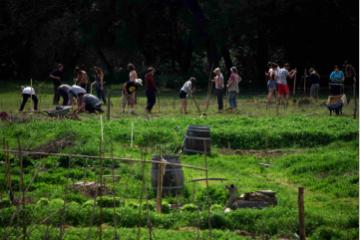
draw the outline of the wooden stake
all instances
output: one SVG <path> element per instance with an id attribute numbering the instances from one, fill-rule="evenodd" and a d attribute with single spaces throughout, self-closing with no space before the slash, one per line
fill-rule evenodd
<path id="1" fill-rule="evenodd" d="M 130 145 L 130 147 L 133 147 L 133 143 L 134 133 L 134 124 L 135 123 L 131 122 L 131 137 L 130 142 L 131 140 Z"/>
<path id="2" fill-rule="evenodd" d="M 107 98 L 108 96 L 107 103 L 107 118 L 108 122 L 110 120 L 111 110 L 111 90 L 109 90 L 108 94 Z"/>
<path id="3" fill-rule="evenodd" d="M 299 232 L 300 240 L 304 240 L 306 239 L 305 230 L 305 224 L 304 207 L 304 187 L 299 187 L 298 192 L 298 200 L 299 218 Z"/>
<path id="4" fill-rule="evenodd" d="M 205 179 L 207 196 L 208 218 L 209 237 L 209 239 L 212 239 L 212 232 L 211 215 L 211 206 L 209 192 L 209 183 L 208 178 L 209 180 L 208 173 L 208 163 L 206 149 L 207 149 L 207 145 L 206 141 L 203 141 L 204 145 L 204 149 L 205 167 L 206 171 L 205 172 Z"/>
<path id="5" fill-rule="evenodd" d="M 158 163 L 158 169 L 157 174 L 158 172 L 157 181 L 157 212 L 160 213 L 161 213 L 162 198 L 163 186 L 163 177 L 165 173 L 166 164 L 166 160 L 161 157 L 161 161 L 162 162 Z"/>
<path id="6" fill-rule="evenodd" d="M 357 113 L 357 107 L 358 109 L 357 104 L 356 89 L 356 78 L 354 75 L 353 80 L 353 93 L 354 105 L 353 118 L 356 119 Z"/>
<path id="7" fill-rule="evenodd" d="M 103 161 L 104 149 L 103 143 L 104 141 L 104 136 L 103 119 L 101 114 L 100 116 L 100 138 L 99 147 L 100 165 L 100 171 L 99 175 L 100 189 L 100 195 L 102 195 L 102 189 L 104 189 L 103 175 L 104 167 Z M 100 205 L 99 220 L 99 239 L 101 240 L 102 238 L 102 232 L 103 214 L 103 209 L 102 205 Z"/>
<path id="8" fill-rule="evenodd" d="M 17 139 L 18 145 L 19 154 L 20 170 L 20 183 L 21 201 L 21 211 L 22 233 L 22 238 L 25 240 L 27 237 L 27 227 L 25 213 L 25 194 L 24 175 L 24 171 L 23 160 L 22 151 L 21 147 L 20 138 Z"/>
<path id="9" fill-rule="evenodd" d="M 306 82 L 307 74 L 307 70 L 305 67 L 304 74 L 304 96 L 306 96 Z"/>
<path id="10" fill-rule="evenodd" d="M 297 73 L 295 73 L 294 77 L 293 90 L 293 98 L 295 96 L 296 90 L 296 85 L 297 77 Z"/>

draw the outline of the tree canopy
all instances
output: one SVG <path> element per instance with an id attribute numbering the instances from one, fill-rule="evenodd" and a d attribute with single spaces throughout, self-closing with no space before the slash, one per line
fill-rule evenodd
<path id="1" fill-rule="evenodd" d="M 143 0 L 1 0 L 0 14 L 0 79 L 27 79 L 31 77 L 45 79 L 56 62 L 63 62 L 69 76 L 75 66 L 84 64 L 89 67 L 96 65 L 103 67 L 109 77 L 117 79 L 116 74 L 121 73 L 128 62 L 133 62 L 140 70 L 149 65 L 155 66 L 161 74 L 183 76 L 195 75 L 206 79 L 210 67 L 220 65 L 226 70 L 233 65 L 237 65 L 246 82 L 256 83 L 262 80 L 267 61 L 289 62 L 294 66 L 303 67 L 314 66 L 327 74 L 334 64 L 342 64 L 345 59 L 358 66 L 358 1 L 332 0 L 294 0 L 290 1 L 280 0 Z"/>

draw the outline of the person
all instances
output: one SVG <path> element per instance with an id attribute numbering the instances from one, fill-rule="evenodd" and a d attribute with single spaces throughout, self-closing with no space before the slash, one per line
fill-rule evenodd
<path id="1" fill-rule="evenodd" d="M 70 100 L 69 105 L 72 105 L 75 98 L 77 105 L 77 109 L 80 113 L 83 109 L 83 97 L 85 93 L 86 95 L 86 90 L 80 86 L 79 86 L 75 84 L 74 85 L 73 84 L 69 90 L 69 96 Z"/>
<path id="2" fill-rule="evenodd" d="M 156 84 L 154 78 L 155 70 L 153 67 L 149 67 L 147 70 L 144 78 L 145 82 L 145 86 L 146 90 L 145 91 L 147 98 L 147 104 L 146 109 L 147 113 L 151 113 L 151 111 L 156 102 L 156 92 L 157 94 Z"/>
<path id="3" fill-rule="evenodd" d="M 138 76 L 135 67 L 132 63 L 129 63 L 127 67 L 127 68 L 129 72 L 129 80 L 123 85 L 122 89 L 123 101 L 122 99 L 123 112 L 125 112 L 125 108 L 127 104 L 129 107 L 129 111 L 131 114 L 135 114 L 136 94 L 138 87 L 142 85 L 142 83 L 141 79 L 138 79 Z"/>
<path id="4" fill-rule="evenodd" d="M 238 85 L 241 81 L 242 80 L 238 73 L 237 68 L 234 66 L 230 68 L 230 70 L 231 74 L 227 83 L 227 87 L 229 96 L 229 104 L 232 111 L 237 109 L 237 95 L 239 92 L 239 87 Z"/>
<path id="5" fill-rule="evenodd" d="M 289 96 L 289 89 L 287 81 L 287 77 L 292 78 L 294 77 L 296 73 L 296 69 L 294 69 L 289 72 L 290 68 L 290 65 L 287 63 L 285 63 L 282 68 L 280 68 L 278 67 L 276 71 L 277 72 L 276 77 L 277 86 L 278 98 L 278 104 L 280 104 L 280 102 L 285 100 L 285 105 L 287 105 Z"/>
<path id="6" fill-rule="evenodd" d="M 330 95 L 339 95 L 341 94 L 341 90 L 343 86 L 345 76 L 344 75 L 343 71 L 341 71 L 338 65 L 335 65 L 333 70 L 330 75 Z"/>
<path id="7" fill-rule="evenodd" d="M 217 98 L 218 108 L 218 112 L 221 113 L 223 109 L 223 98 L 224 82 L 224 78 L 219 67 L 216 67 L 213 72 L 215 75 L 214 79 L 212 80 L 215 84 L 215 90 Z"/>
<path id="8" fill-rule="evenodd" d="M 267 103 L 268 105 L 272 103 L 272 99 L 275 94 L 277 85 L 276 84 L 276 74 L 277 74 L 276 70 L 278 67 L 279 66 L 275 63 L 269 62 L 268 65 L 269 69 L 267 73 L 266 74 L 267 84 L 268 92 L 267 99 Z"/>
<path id="9" fill-rule="evenodd" d="M 103 103 L 106 104 L 106 99 L 104 87 L 104 73 L 102 69 L 102 68 L 95 66 L 93 67 L 94 71 L 95 85 L 96 90 L 96 94 L 99 99 L 102 100 Z"/>
<path id="10" fill-rule="evenodd" d="M 103 111 L 101 108 L 102 103 L 99 98 L 91 94 L 84 94 L 82 98 L 82 104 L 85 106 L 82 106 L 82 108 L 90 113 L 95 113 L 96 111 L 102 113 Z"/>
<path id="11" fill-rule="evenodd" d="M 65 106 L 69 105 L 70 102 L 69 91 L 71 87 L 70 85 L 66 84 L 62 84 L 58 87 L 57 92 L 58 90 L 58 95 L 63 98 L 63 104 L 61 105 Z"/>
<path id="12" fill-rule="evenodd" d="M 58 94 L 58 88 L 61 84 L 63 79 L 63 73 L 64 67 L 62 63 L 58 63 L 56 69 L 54 69 L 49 75 L 49 76 L 52 80 L 54 89 L 53 87 L 54 92 L 53 103 L 54 105 L 58 105 L 59 103 L 60 97 Z"/>
<path id="13" fill-rule="evenodd" d="M 38 99 L 36 95 L 36 93 L 33 87 L 28 86 L 26 87 L 22 86 L 22 103 L 21 103 L 19 111 L 22 112 L 25 106 L 28 99 L 31 98 L 33 102 L 33 107 L 34 111 L 37 111 L 38 109 Z"/>
<path id="14" fill-rule="evenodd" d="M 88 84 L 89 80 L 87 72 L 86 73 L 85 68 L 84 64 L 81 68 L 77 67 L 75 69 L 75 84 L 80 86 L 88 92 Z"/>
<path id="15" fill-rule="evenodd" d="M 196 77 L 190 77 L 183 85 L 180 90 L 179 95 L 181 102 L 180 112 L 184 114 L 187 114 L 187 97 L 192 94 L 195 90 Z"/>
<path id="16" fill-rule="evenodd" d="M 314 68 L 310 68 L 309 71 L 309 76 L 308 78 L 311 85 L 310 86 L 310 97 L 316 100 L 317 101 L 319 97 L 318 94 L 320 86 L 320 76 L 316 71 Z"/>

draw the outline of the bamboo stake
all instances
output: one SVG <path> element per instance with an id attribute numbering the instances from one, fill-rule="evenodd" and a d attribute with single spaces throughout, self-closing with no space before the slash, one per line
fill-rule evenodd
<path id="1" fill-rule="evenodd" d="M 297 78 L 297 74 L 296 72 L 294 76 L 293 89 L 293 98 L 295 96 L 296 90 L 296 84 Z"/>
<path id="2" fill-rule="evenodd" d="M 142 162 L 141 167 L 141 171 L 142 177 L 141 182 L 142 180 L 140 192 L 139 207 L 139 214 L 138 212 L 139 219 L 141 218 L 142 214 L 142 208 L 143 194 L 145 190 L 145 162 Z M 139 240 L 141 239 L 141 227 L 140 220 L 138 223 L 137 238 Z M 143 160 L 145 160 L 145 156 L 142 156 Z"/>
<path id="3" fill-rule="evenodd" d="M 161 155 L 161 160 L 159 164 L 158 162 L 158 169 L 157 174 L 158 172 L 157 179 L 157 196 L 156 200 L 157 204 L 157 212 L 160 213 L 161 213 L 162 198 L 163 186 L 163 178 L 165 173 L 166 165 L 167 161 L 166 160 L 162 158 L 162 156 Z"/>
<path id="4" fill-rule="evenodd" d="M 212 64 L 209 72 L 209 77 L 208 84 L 207 95 L 205 107 L 205 113 L 207 113 L 210 103 L 211 91 L 212 84 L 211 83 L 211 77 L 214 65 L 215 64 Z"/>
<path id="5" fill-rule="evenodd" d="M 23 154 L 30 155 L 54 156 L 63 157 L 82 158 L 93 159 L 97 159 L 100 157 L 98 156 L 87 155 L 77 154 L 70 154 L 58 153 L 38 152 L 26 151 L 22 151 Z M 143 161 L 148 164 L 157 163 L 161 163 L 161 161 L 152 160 L 148 160 L 134 159 L 128 158 L 112 157 L 114 158 L 104 156 L 103 159 L 106 160 L 110 160 L 112 159 L 124 162 L 131 162 L 140 163 Z M 182 164 L 167 162 L 166 164 L 174 166 L 177 166 L 186 168 L 195 169 L 201 171 L 206 171 L 206 169 L 204 168 L 186 164 Z M 8 151 L 11 153 L 19 153 L 19 151 L 17 150 L 13 150 L 9 149 Z M 0 149 L 0 151 L 5 151 L 4 149 Z"/>
<path id="6" fill-rule="evenodd" d="M 300 240 L 304 240 L 306 239 L 305 230 L 305 224 L 304 207 L 304 189 L 303 187 L 299 187 L 298 190 L 298 199 L 299 217 L 299 232 Z"/>
<path id="7" fill-rule="evenodd" d="M 116 212 L 115 195 L 115 162 L 113 158 L 111 161 L 112 165 L 111 166 L 112 184 L 113 203 L 113 216 L 114 234 L 114 240 L 117 239 L 119 239 L 119 236 L 117 231 L 117 227 Z M 110 145 L 111 149 L 111 157 L 113 157 L 113 147 L 112 140 Z"/>
<path id="8" fill-rule="evenodd" d="M 30 93 L 32 105 L 29 106 L 33 106 L 33 102 L 34 104 L 33 100 L 33 96 L 32 92 L 33 88 L 33 82 L 31 77 L 30 80 L 30 85 L 31 89 Z M 29 108 L 31 109 L 31 111 L 35 110 L 32 108 L 34 107 Z"/>
<path id="9" fill-rule="evenodd" d="M 208 163 L 206 151 L 207 147 L 207 144 L 205 140 L 203 141 L 204 145 L 204 155 L 205 165 L 205 169 L 207 169 L 205 172 L 205 180 L 207 195 L 208 219 L 209 237 L 211 240 L 212 238 L 212 232 L 211 215 L 211 206 L 209 192 L 209 183 L 208 178 L 209 180 L 208 174 Z"/>
<path id="10" fill-rule="evenodd" d="M 358 109 L 357 104 L 356 89 L 356 78 L 354 75 L 353 80 L 353 91 L 354 107 L 353 114 L 353 118 L 356 119 L 357 111 L 357 107 Z"/>
<path id="11" fill-rule="evenodd" d="M 131 136 L 130 143 L 130 147 L 133 147 L 133 143 L 134 133 L 134 124 L 135 123 L 131 122 Z"/>
<path id="12" fill-rule="evenodd" d="M 104 136 L 103 119 L 101 114 L 100 117 L 100 138 L 99 147 L 100 165 L 100 174 L 99 178 L 100 186 L 100 195 L 103 188 L 104 188 L 103 177 L 103 170 L 104 172 L 103 165 L 103 160 L 104 148 L 103 144 L 104 140 Z M 102 232 L 103 214 L 103 208 L 101 204 L 100 206 L 100 212 L 99 231 L 99 239 L 101 240 L 102 238 Z"/>
<path id="13" fill-rule="evenodd" d="M 20 138 L 17 139 L 18 145 L 19 154 L 20 168 L 20 183 L 21 201 L 21 209 L 22 215 L 21 213 L 22 231 L 23 237 L 21 238 L 25 240 L 27 237 L 27 233 L 26 218 L 24 215 L 25 213 L 25 195 L 24 176 L 23 155 L 22 154 L 21 147 Z"/>
<path id="14" fill-rule="evenodd" d="M 111 91 L 110 89 L 108 93 L 107 106 L 107 118 L 108 122 L 110 120 L 111 110 Z"/>

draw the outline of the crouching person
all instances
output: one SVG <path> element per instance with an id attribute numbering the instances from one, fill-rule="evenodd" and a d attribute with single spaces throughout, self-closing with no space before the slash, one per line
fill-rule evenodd
<path id="1" fill-rule="evenodd" d="M 28 86 L 26 87 L 22 86 L 22 97 L 23 99 L 19 110 L 20 112 L 23 111 L 24 108 L 28 99 L 31 98 L 33 102 L 33 106 L 35 111 L 39 110 L 38 109 L 38 99 L 35 92 L 34 88 Z"/>
<path id="2" fill-rule="evenodd" d="M 61 105 L 65 106 L 70 105 L 70 98 L 69 94 L 70 94 L 69 92 L 71 88 L 71 86 L 67 84 L 62 84 L 58 87 L 57 91 L 58 96 L 60 96 L 63 100 L 63 104 Z"/>
<path id="3" fill-rule="evenodd" d="M 69 101 L 69 105 L 73 105 L 75 99 L 77 106 L 77 112 L 80 112 L 84 110 L 83 97 L 85 93 L 86 95 L 86 90 L 83 88 L 77 85 L 72 85 L 70 89 L 69 90 L 69 96 L 70 100 Z"/>
<path id="4" fill-rule="evenodd" d="M 90 113 L 95 113 L 96 111 L 102 113 L 103 111 L 101 108 L 102 103 L 100 99 L 97 97 L 91 94 L 84 94 L 83 97 L 83 102 L 85 111 L 87 111 Z"/>

